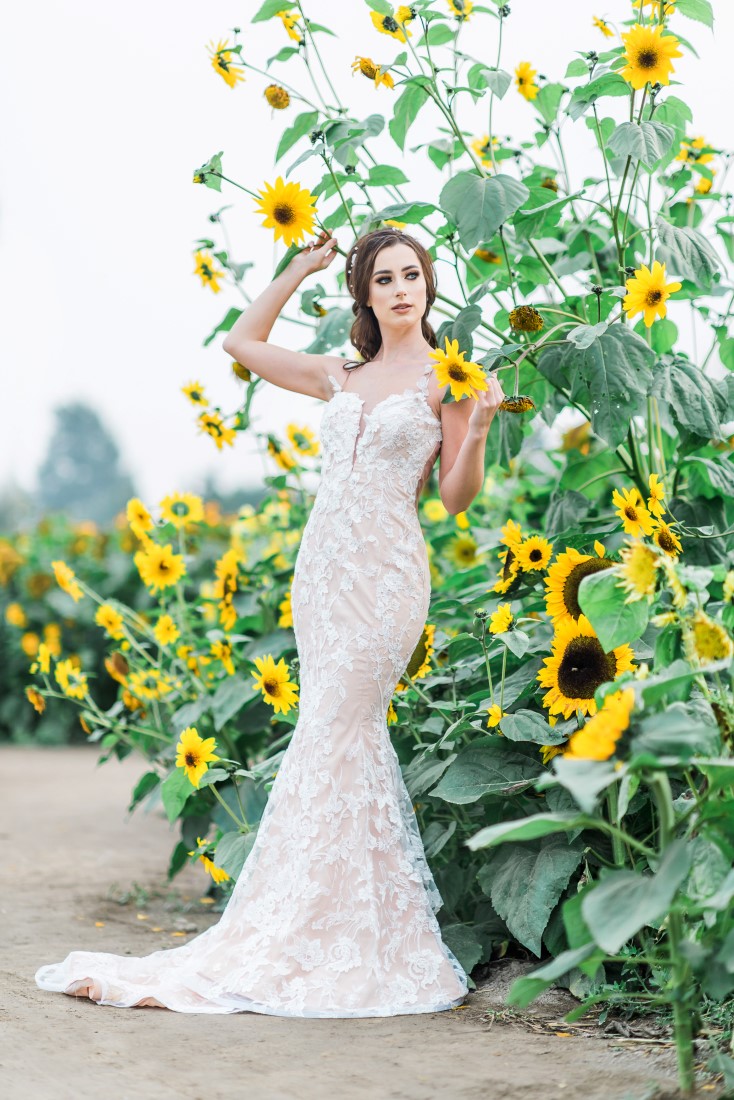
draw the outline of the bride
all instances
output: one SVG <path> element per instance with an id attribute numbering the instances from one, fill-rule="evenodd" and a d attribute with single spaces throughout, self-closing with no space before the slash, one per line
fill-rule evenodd
<path id="1" fill-rule="evenodd" d="M 320 426 L 323 455 L 321 479 L 296 558 L 291 594 L 294 633 L 300 664 L 300 715 L 276 776 L 251 849 L 219 921 L 186 944 L 139 957 L 80 950 L 35 972 L 38 987 L 117 1007 L 153 1006 L 194 1013 L 252 1012 L 296 1017 L 362 1017 L 443 1011 L 462 1003 L 468 988 L 466 972 L 443 939 L 436 914 L 442 905 L 385 719 L 391 697 L 424 630 L 431 592 L 427 552 L 417 512 L 418 496 L 440 452 L 439 491 L 449 514 L 466 510 L 483 484 L 485 438 L 504 393 L 492 374 L 474 398 L 445 403 L 434 369 L 436 337 L 426 317 L 435 298 L 435 275 L 430 256 L 417 239 L 388 226 L 360 237 L 348 253 L 346 273 L 355 316 L 350 338 L 362 361 L 292 351 L 267 343 L 274 320 L 305 277 L 328 267 L 335 257 L 335 239 L 324 234 L 296 256 L 239 318 L 224 341 L 224 351 L 276 386 L 325 400 Z"/>

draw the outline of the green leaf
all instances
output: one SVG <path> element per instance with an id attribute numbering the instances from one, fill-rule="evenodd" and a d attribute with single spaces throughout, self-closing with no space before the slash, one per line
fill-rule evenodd
<path id="1" fill-rule="evenodd" d="M 432 213 L 437 209 L 431 202 L 409 201 L 405 202 L 392 204 L 379 210 L 371 219 L 371 224 L 377 225 L 381 222 L 389 219 L 400 220 L 412 224 L 420 224 Z"/>
<path id="2" fill-rule="evenodd" d="M 440 207 L 457 227 L 464 248 L 471 250 L 484 241 L 490 240 L 501 226 L 519 209 L 529 196 L 529 191 L 526 185 L 502 173 L 485 179 L 472 172 L 460 172 L 445 184 L 440 195 Z"/>
<path id="3" fill-rule="evenodd" d="M 686 226 L 678 227 L 659 217 L 654 223 L 663 254 L 659 258 L 666 263 L 666 273 L 684 277 L 698 283 L 709 284 L 712 278 L 721 268 L 721 262 L 715 250 L 703 234 L 694 228 Z"/>
<path id="4" fill-rule="evenodd" d="M 164 809 L 170 823 L 175 822 L 189 797 L 196 789 L 190 781 L 183 768 L 175 767 L 161 785 L 161 795 Z"/>
<path id="5" fill-rule="evenodd" d="M 148 771 L 138 781 L 132 793 L 131 800 L 128 808 L 128 812 L 132 812 L 136 805 L 148 794 L 160 784 L 161 780 L 157 772 L 153 771 Z"/>
<path id="6" fill-rule="evenodd" d="M 734 464 L 726 459 L 707 459 L 695 456 L 687 458 L 682 467 L 688 475 L 694 495 L 711 499 L 720 496 L 730 500 L 734 495 Z"/>
<path id="7" fill-rule="evenodd" d="M 551 913 L 568 884 L 572 874 L 582 859 L 583 849 L 582 844 L 569 844 L 565 837 L 544 835 L 526 844 L 507 844 L 493 854 L 477 874 L 477 882 L 490 897 L 494 908 L 517 940 L 538 956 L 542 952 L 542 935 Z"/>
<path id="8" fill-rule="evenodd" d="M 572 119 L 577 120 L 594 103 L 600 98 L 607 96 L 629 96 L 630 92 L 629 86 L 618 73 L 606 73 L 575 89 L 566 111 Z"/>
<path id="9" fill-rule="evenodd" d="M 256 829 L 244 835 L 234 830 L 223 834 L 216 846 L 214 857 L 215 866 L 222 867 L 234 880 L 238 877 L 253 845 L 256 837 Z"/>
<path id="10" fill-rule="evenodd" d="M 429 94 L 421 83 L 406 82 L 404 90 L 394 105 L 394 114 L 388 125 L 390 133 L 399 148 L 403 151 L 408 130 L 417 116 L 421 108 L 428 98 Z"/>
<path id="11" fill-rule="evenodd" d="M 655 875 L 644 875 L 625 870 L 612 872 L 604 877 L 600 883 L 585 893 L 582 903 L 582 914 L 596 943 L 610 954 L 617 954 L 629 939 L 647 925 L 654 925 L 663 919 L 669 911 L 678 888 L 689 872 L 691 860 L 690 852 L 684 840 L 674 840 L 665 852 Z"/>
<path id="12" fill-rule="evenodd" d="M 568 90 L 562 83 L 549 83 L 541 86 L 539 91 L 532 103 L 533 107 L 538 111 L 545 122 L 549 125 L 555 121 L 563 94 Z"/>
<path id="13" fill-rule="evenodd" d="M 678 131 L 685 131 L 688 124 L 692 122 L 692 113 L 690 107 L 683 100 L 671 95 L 658 104 L 656 111 L 656 120 L 671 125 Z"/>
<path id="14" fill-rule="evenodd" d="M 536 789 L 544 789 L 548 786 L 559 784 L 566 789 L 583 812 L 591 814 L 594 810 L 599 793 L 618 779 L 618 774 L 611 762 L 580 759 L 558 755 L 552 759 L 552 773 L 547 773 L 536 785 Z"/>
<path id="15" fill-rule="evenodd" d="M 487 826 L 466 840 L 465 845 L 473 850 L 495 847 L 507 841 L 518 841 L 534 839 L 556 833 L 572 831 L 580 826 L 585 827 L 594 824 L 594 819 L 571 812 L 538 814 L 523 819 Z"/>
<path id="16" fill-rule="evenodd" d="M 510 740 L 529 742 L 542 745 L 554 745 L 559 744 L 566 740 L 566 735 L 551 727 L 541 714 L 534 711 L 524 710 L 519 710 L 502 718 L 501 727 L 503 735 Z"/>
<path id="17" fill-rule="evenodd" d="M 578 601 L 582 611 L 595 631 L 603 649 L 607 654 L 619 646 L 638 639 L 646 629 L 649 619 L 649 605 L 646 600 L 637 600 L 626 603 L 624 591 L 619 585 L 619 578 L 615 569 L 607 569 L 583 578 L 578 590 Z"/>
<path id="18" fill-rule="evenodd" d="M 483 947 L 472 927 L 458 922 L 441 926 L 441 937 L 458 960 L 468 975 L 483 955 Z"/>
<path id="19" fill-rule="evenodd" d="M 477 63 L 470 68 L 468 75 L 468 83 L 473 87 L 478 89 L 487 86 L 493 94 L 502 99 L 511 85 L 512 77 L 510 73 L 504 70 L 489 67 L 481 63 Z"/>
<path id="20" fill-rule="evenodd" d="M 616 127 L 608 141 L 608 148 L 621 156 L 630 156 L 640 161 L 648 167 L 652 167 L 670 152 L 676 135 L 675 130 L 672 126 L 658 122 L 625 122 Z"/>
<path id="21" fill-rule="evenodd" d="M 676 4 L 676 12 L 691 19 L 702 23 L 713 30 L 714 17 L 712 7 L 710 0 L 679 0 Z"/>
<path id="22" fill-rule="evenodd" d="M 244 704 L 253 698 L 253 682 L 237 677 L 229 677 L 220 684 L 211 701 L 211 705 L 214 727 L 217 732 L 239 711 Z"/>
<path id="23" fill-rule="evenodd" d="M 578 58 L 570 62 L 565 73 L 565 78 L 574 78 L 588 75 L 588 64 L 585 60 Z"/>
<path id="24" fill-rule="evenodd" d="M 668 404 L 671 417 L 677 426 L 708 439 L 717 439 L 720 434 L 720 424 L 717 409 L 717 397 L 710 380 L 697 366 L 681 356 L 662 359 L 655 368 L 651 394 Z M 652 327 L 657 327 L 660 321 Z"/>
<path id="25" fill-rule="evenodd" d="M 587 960 L 596 955 L 601 963 L 603 957 L 594 944 L 590 943 L 573 950 L 564 951 L 558 956 L 529 974 L 513 981 L 506 998 L 507 1005 L 524 1008 L 554 984 L 558 978 L 562 977 Z"/>
<path id="26" fill-rule="evenodd" d="M 311 354 L 323 354 L 334 348 L 341 347 L 347 341 L 351 327 L 354 322 L 354 316 L 351 310 L 333 307 L 321 318 L 314 338 L 304 350 Z"/>
<path id="27" fill-rule="evenodd" d="M 275 17 L 280 12 L 285 10 L 283 0 L 266 0 L 254 15 L 251 21 L 253 23 L 264 21 Z"/>
<path id="28" fill-rule="evenodd" d="M 287 129 L 283 133 L 276 151 L 275 158 L 276 163 L 283 155 L 290 148 L 305 134 L 315 126 L 319 116 L 319 111 L 308 111 L 300 114 L 296 117 L 292 125 Z"/>
<path id="29" fill-rule="evenodd" d="M 483 739 L 462 749 L 457 758 L 450 766 L 437 786 L 429 794 L 454 804 L 469 804 L 484 796 L 501 794 L 510 790 L 516 791 L 529 787 L 541 771 L 541 761 L 516 747 L 504 745 L 501 737 Z"/>
<path id="30" fill-rule="evenodd" d="M 377 186 L 398 185 L 409 182 L 408 178 L 400 168 L 387 165 L 375 165 L 370 168 L 367 179 L 367 183 L 371 186 Z"/>
<path id="31" fill-rule="evenodd" d="M 567 344 L 546 348 L 538 359 L 538 370 L 556 386 L 571 386 L 576 399 L 586 399 L 594 432 L 615 447 L 625 440 L 630 419 L 645 410 L 645 400 L 650 383 L 654 354 L 644 341 L 625 325 L 613 324 L 586 348 L 578 349 Z"/>

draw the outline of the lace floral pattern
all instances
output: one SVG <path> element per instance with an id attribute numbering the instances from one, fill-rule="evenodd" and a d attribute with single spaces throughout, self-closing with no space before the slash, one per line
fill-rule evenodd
<path id="1" fill-rule="evenodd" d="M 442 901 L 426 859 L 418 825 L 386 723 L 388 703 L 422 633 L 430 599 L 430 571 L 415 502 L 440 448 L 441 426 L 427 399 L 429 364 L 415 387 L 390 395 L 365 414 L 364 399 L 329 376 L 334 392 L 321 417 L 322 477 L 297 556 L 291 593 L 294 629 L 300 661 L 300 715 L 273 785 L 251 850 L 219 922 L 184 945 L 138 958 L 75 950 L 61 963 L 42 966 L 34 977 L 40 989 L 91 996 L 98 1003 L 124 1007 L 150 1003 L 183 1012 L 253 1012 L 299 1017 L 362 1017 L 441 1011 L 461 1003 L 467 992 L 467 974 L 442 938 L 436 915 Z"/>

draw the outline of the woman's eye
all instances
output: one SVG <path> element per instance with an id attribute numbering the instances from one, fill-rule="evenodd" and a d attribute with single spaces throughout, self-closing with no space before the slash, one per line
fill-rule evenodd
<path id="1" fill-rule="evenodd" d="M 382 276 L 377 278 L 378 284 L 381 284 L 389 280 L 390 277 Z M 415 280 L 418 276 L 418 272 L 409 272 L 407 277 L 409 278 L 412 276 Z"/>

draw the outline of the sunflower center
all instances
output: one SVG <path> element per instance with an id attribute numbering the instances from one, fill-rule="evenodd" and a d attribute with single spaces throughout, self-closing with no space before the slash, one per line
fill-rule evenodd
<path id="1" fill-rule="evenodd" d="M 198 761 L 196 755 L 192 752 L 188 752 L 185 756 L 186 764 L 191 767 L 195 767 Z"/>
<path id="2" fill-rule="evenodd" d="M 285 204 L 279 204 L 274 207 L 273 214 L 274 219 L 281 225 L 290 225 L 295 219 L 295 213 L 292 207 Z"/>
<path id="3" fill-rule="evenodd" d="M 639 67 L 643 69 L 651 69 L 657 66 L 658 62 L 658 54 L 652 47 L 639 51 L 637 61 Z"/>
<path id="4" fill-rule="evenodd" d="M 449 366 L 448 369 L 449 376 L 455 381 L 460 382 L 464 382 L 468 379 L 466 373 L 461 364 L 454 363 Z"/>
<path id="5" fill-rule="evenodd" d="M 627 505 L 624 510 L 625 515 L 627 519 L 633 522 L 638 522 L 639 517 L 637 511 L 635 507 L 631 505 Z"/>
<path id="6" fill-rule="evenodd" d="M 580 584 L 584 577 L 592 575 L 604 569 L 611 567 L 612 563 L 603 558 L 591 558 L 578 564 L 571 570 L 566 579 L 563 588 L 563 600 L 566 610 L 577 620 L 582 612 L 578 600 L 578 592 Z"/>
<path id="7" fill-rule="evenodd" d="M 571 640 L 565 649 L 558 671 L 558 689 L 568 699 L 591 699 L 599 686 L 603 683 L 614 679 L 616 672 L 616 660 L 613 653 L 606 654 L 596 637 L 581 636 Z"/>
<path id="8" fill-rule="evenodd" d="M 266 692 L 271 695 L 279 695 L 279 682 L 276 680 L 265 680 L 264 685 Z"/>
<path id="9" fill-rule="evenodd" d="M 659 289 L 652 289 L 647 292 L 646 299 L 647 305 L 652 306 L 657 305 L 660 301 L 662 297 L 662 291 Z"/>
<path id="10" fill-rule="evenodd" d="M 400 28 L 398 22 L 391 16 L 386 16 L 383 20 L 383 28 L 390 32 L 397 32 Z"/>
<path id="11" fill-rule="evenodd" d="M 662 529 L 659 533 L 657 541 L 659 546 L 665 551 L 672 552 L 677 549 L 676 545 L 669 531 Z"/>
<path id="12" fill-rule="evenodd" d="M 543 555 L 541 550 L 537 548 L 534 549 L 529 552 L 529 559 L 534 562 L 538 562 L 542 560 Z"/>

